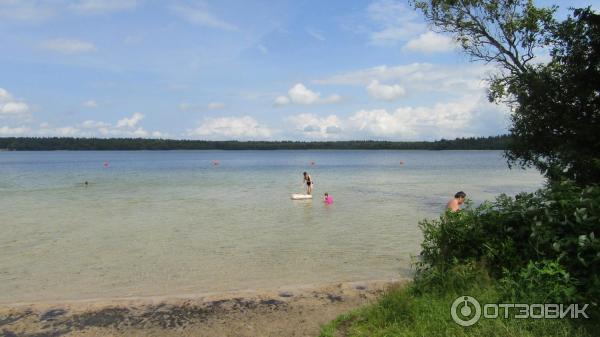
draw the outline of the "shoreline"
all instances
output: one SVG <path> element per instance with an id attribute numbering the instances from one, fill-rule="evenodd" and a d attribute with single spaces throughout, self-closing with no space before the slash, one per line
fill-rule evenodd
<path id="1" fill-rule="evenodd" d="M 233 291 L 177 295 L 119 298 L 90 299 L 25 303 L 0 304 L 0 336 L 118 336 L 318 336 L 320 327 L 343 313 L 371 302 L 391 287 L 401 286 L 411 279 L 396 279 L 359 281 L 284 286 L 270 289 L 252 289 Z"/>

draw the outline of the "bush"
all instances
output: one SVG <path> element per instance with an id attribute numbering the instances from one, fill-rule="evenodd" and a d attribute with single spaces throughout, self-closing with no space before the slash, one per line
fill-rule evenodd
<path id="1" fill-rule="evenodd" d="M 600 241 L 597 237 L 600 232 L 600 186 L 582 188 L 568 182 L 561 182 L 540 190 L 535 193 L 522 193 L 513 198 L 501 194 L 494 202 L 487 202 L 475 208 L 469 205 L 462 211 L 455 213 L 446 213 L 437 220 L 425 220 L 420 223 L 424 239 L 416 278 L 426 278 L 437 272 L 443 272 L 458 264 L 477 262 L 486 266 L 492 276 L 498 278 L 512 278 L 517 283 L 526 280 L 531 284 L 526 287 L 544 289 L 560 285 L 561 290 L 551 290 L 551 295 L 570 300 L 583 300 L 596 305 L 600 296 Z"/>

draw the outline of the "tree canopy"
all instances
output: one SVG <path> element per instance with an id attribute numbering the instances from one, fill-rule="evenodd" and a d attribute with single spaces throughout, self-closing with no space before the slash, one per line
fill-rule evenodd
<path id="1" fill-rule="evenodd" d="M 534 5 L 532 0 L 506 0 L 494 1 L 472 0 L 429 0 L 413 2 L 414 7 L 421 11 L 434 28 L 441 32 L 450 33 L 473 60 L 486 62 L 497 66 L 498 71 L 490 77 L 489 97 L 491 101 L 508 104 L 512 109 L 511 124 L 512 141 L 506 152 L 509 163 L 524 166 L 535 166 L 551 180 L 570 179 L 582 185 L 600 184 L 600 16 L 588 8 L 573 10 L 573 15 L 560 23 L 553 18 L 557 7 L 539 8 Z M 535 54 L 548 50 L 551 60 L 545 64 L 535 60 Z"/>
<path id="2" fill-rule="evenodd" d="M 115 138 L 72 138 L 62 137 L 44 138 L 22 137 L 0 138 L 0 149 L 9 150 L 33 151 L 46 150 L 277 150 L 338 149 L 342 150 L 349 149 L 376 150 L 502 150 L 506 148 L 509 141 L 509 136 L 499 136 L 472 138 L 459 138 L 452 140 L 443 139 L 431 142 L 425 141 L 403 142 L 379 141 L 331 141 L 313 142 L 291 141 L 221 141 L 187 140 Z"/>

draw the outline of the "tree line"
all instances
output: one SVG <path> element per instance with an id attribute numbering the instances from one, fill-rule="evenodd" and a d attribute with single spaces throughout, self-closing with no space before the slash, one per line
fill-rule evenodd
<path id="1" fill-rule="evenodd" d="M 127 138 L 82 138 L 60 137 L 12 137 L 0 138 L 0 149 L 12 151 L 41 151 L 64 150 L 310 150 L 426 150 L 503 150 L 507 148 L 510 137 L 506 135 L 499 136 L 460 138 L 449 140 L 444 139 L 433 141 L 406 141 L 400 142 L 394 141 L 360 140 L 350 141 L 237 141 L 233 140 L 225 141 L 190 140 Z"/>

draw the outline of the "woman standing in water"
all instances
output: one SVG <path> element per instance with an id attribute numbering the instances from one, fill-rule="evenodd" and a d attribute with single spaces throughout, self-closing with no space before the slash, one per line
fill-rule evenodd
<path id="1" fill-rule="evenodd" d="M 308 195 L 312 195 L 312 188 L 313 184 L 311 176 L 306 172 L 303 172 L 303 182 L 305 182 L 307 186 L 307 193 Z"/>

